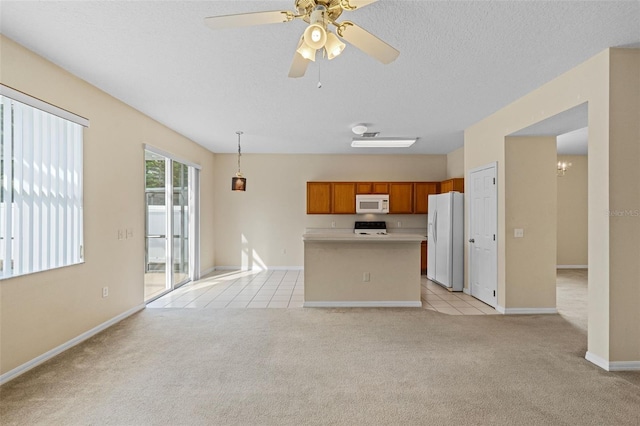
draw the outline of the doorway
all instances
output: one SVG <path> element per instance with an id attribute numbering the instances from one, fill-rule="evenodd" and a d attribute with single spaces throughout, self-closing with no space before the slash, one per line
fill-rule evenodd
<path id="1" fill-rule="evenodd" d="M 145 253 L 144 302 L 149 302 L 186 283 L 197 278 L 196 266 L 199 257 L 197 239 L 198 219 L 198 188 L 199 170 L 198 166 L 184 162 L 153 148 L 145 147 Z"/>

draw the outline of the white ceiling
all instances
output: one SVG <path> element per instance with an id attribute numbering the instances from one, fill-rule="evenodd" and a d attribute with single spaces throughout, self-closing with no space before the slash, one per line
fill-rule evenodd
<path id="1" fill-rule="evenodd" d="M 513 133 L 511 136 L 556 136 L 557 152 L 560 155 L 587 155 L 588 151 L 588 105 L 586 102 L 575 107 Z"/>
<path id="2" fill-rule="evenodd" d="M 203 17 L 266 10 L 294 10 L 292 1 L 1 1 L 1 29 L 2 33 L 144 113 L 215 152 L 230 153 L 237 151 L 237 130 L 242 130 L 243 153 L 403 153 L 444 154 L 462 146 L 464 129 L 608 47 L 640 47 L 640 1 L 530 1 L 380 1 L 357 11 L 344 13 L 340 20 L 352 20 L 401 51 L 398 60 L 385 66 L 351 46 L 333 61 L 320 60 L 310 65 L 305 77 L 291 80 L 287 75 L 296 45 L 306 25 L 302 21 L 245 28 L 214 31 L 204 25 Z M 352 125 L 365 122 L 371 131 L 379 131 L 381 136 L 417 136 L 420 140 L 409 149 L 351 149 Z M 323 88 L 317 88 L 319 70 Z"/>

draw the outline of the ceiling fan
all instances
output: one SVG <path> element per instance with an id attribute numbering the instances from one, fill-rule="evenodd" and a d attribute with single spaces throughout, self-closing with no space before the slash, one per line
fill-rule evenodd
<path id="1" fill-rule="evenodd" d="M 378 0 L 295 0 L 295 12 L 287 11 L 268 11 L 209 17 L 205 18 L 205 24 L 214 30 L 266 24 L 291 22 L 295 19 L 301 19 L 309 24 L 300 39 L 290 68 L 288 76 L 293 78 L 302 77 L 305 73 L 310 61 L 315 61 L 316 51 L 320 50 L 330 60 L 341 54 L 346 45 L 340 39 L 344 40 L 381 62 L 387 64 L 395 60 L 400 52 L 377 37 L 350 21 L 336 22 L 344 11 L 352 11 L 376 2 Z M 329 24 L 336 27 L 335 34 L 328 29 Z"/>

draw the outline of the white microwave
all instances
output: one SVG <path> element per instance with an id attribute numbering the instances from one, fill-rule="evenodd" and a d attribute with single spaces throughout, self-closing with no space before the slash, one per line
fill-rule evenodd
<path id="1" fill-rule="evenodd" d="M 357 194 L 356 197 L 356 213 L 361 214 L 372 213 L 381 214 L 385 214 L 389 213 L 389 194 Z"/>

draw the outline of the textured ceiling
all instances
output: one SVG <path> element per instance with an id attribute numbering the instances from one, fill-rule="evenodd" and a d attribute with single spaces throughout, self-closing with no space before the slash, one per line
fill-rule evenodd
<path id="1" fill-rule="evenodd" d="M 582 104 L 520 130 L 512 134 L 512 136 L 556 136 L 558 154 L 563 155 L 587 155 L 588 151 L 588 105 L 586 102 Z"/>
<path id="2" fill-rule="evenodd" d="M 204 25 L 203 17 L 266 10 L 293 10 L 293 1 L 1 1 L 1 33 L 216 153 L 231 153 L 237 149 L 236 129 L 244 131 L 242 138 L 243 153 L 407 153 L 444 154 L 462 146 L 464 129 L 608 47 L 640 47 L 640 1 L 525 2 L 521 1 L 380 1 L 357 11 L 344 13 L 340 20 L 352 20 L 401 51 L 398 60 L 385 66 L 348 45 L 342 55 L 332 61 L 320 60 L 310 65 L 304 78 L 292 79 L 286 77 L 298 40 L 306 25 L 300 20 L 282 24 L 214 31 Z M 350 148 L 351 126 L 363 122 L 382 136 L 416 136 L 420 138 L 412 148 L 399 150 Z M 323 88 L 317 88 L 319 75 Z"/>

